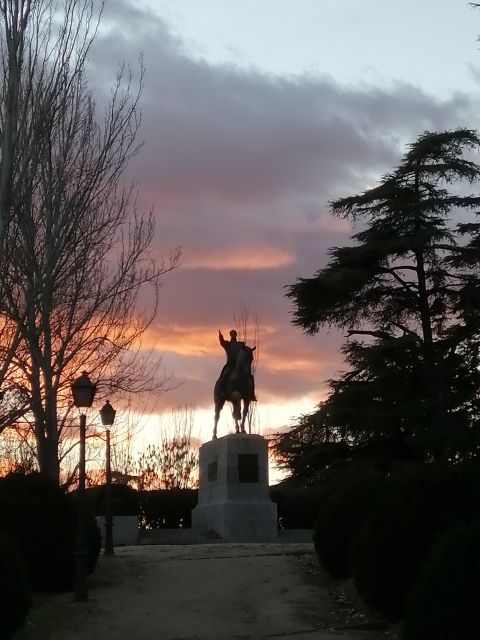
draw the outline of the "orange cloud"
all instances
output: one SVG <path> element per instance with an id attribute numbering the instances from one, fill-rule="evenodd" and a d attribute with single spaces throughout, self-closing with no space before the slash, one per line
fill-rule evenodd
<path id="1" fill-rule="evenodd" d="M 150 327 L 147 333 L 142 337 L 142 347 L 160 347 L 161 351 L 174 353 L 184 356 L 218 356 L 219 347 L 217 337 L 219 327 L 171 324 L 172 325 L 162 325 L 154 327 Z"/>
<path id="2" fill-rule="evenodd" d="M 187 256 L 181 267 L 187 269 L 233 270 L 253 270 L 276 269 L 290 265 L 294 262 L 294 257 L 292 253 L 285 249 L 281 249 L 267 246 L 267 247 L 216 250 Z"/>
<path id="3" fill-rule="evenodd" d="M 320 367 L 318 358 L 314 353 L 310 356 L 293 356 L 290 352 L 283 356 L 264 351 L 262 353 L 262 366 L 273 372 L 279 373 L 289 371 L 293 372 L 294 371 L 306 373 L 317 373 Z"/>
<path id="4" fill-rule="evenodd" d="M 197 325 L 164 324 L 150 328 L 142 340 L 142 346 L 153 348 L 160 347 L 162 352 L 167 352 L 186 357 L 206 357 L 218 360 L 223 358 L 223 354 L 218 344 L 217 336 L 219 327 L 211 325 Z M 264 371 L 268 371 L 274 374 L 283 374 L 289 372 L 295 372 L 307 375 L 316 375 L 326 366 L 330 365 L 332 359 L 331 354 L 325 353 L 321 359 L 315 351 L 307 351 L 294 344 L 290 345 L 285 344 L 280 347 L 277 342 L 271 343 L 271 338 L 275 336 L 275 330 L 271 327 L 262 326 L 259 344 L 257 346 L 259 357 L 259 367 Z M 227 327 L 222 329 L 228 340 Z"/>

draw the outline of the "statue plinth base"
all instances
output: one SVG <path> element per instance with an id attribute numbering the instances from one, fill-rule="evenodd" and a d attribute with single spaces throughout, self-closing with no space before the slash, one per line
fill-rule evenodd
<path id="1" fill-rule="evenodd" d="M 277 506 L 269 499 L 268 470 L 268 446 L 266 441 L 261 435 L 231 434 L 206 443 L 200 447 L 199 464 L 199 493 L 198 504 L 192 512 L 192 530 L 201 535 L 220 536 L 223 540 L 251 542 L 276 540 L 277 535 Z"/>

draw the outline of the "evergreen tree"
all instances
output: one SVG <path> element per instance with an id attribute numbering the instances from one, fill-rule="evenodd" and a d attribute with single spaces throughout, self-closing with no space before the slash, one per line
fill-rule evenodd
<path id="1" fill-rule="evenodd" d="M 331 202 L 331 214 L 351 220 L 361 228 L 353 237 L 354 245 L 331 248 L 329 263 L 311 278 L 297 280 L 287 294 L 294 303 L 294 323 L 312 335 L 325 325 L 344 329 L 350 340 L 343 349 L 352 369 L 331 384 L 329 420 L 334 420 L 342 441 L 352 448 L 367 448 L 379 440 L 403 455 L 411 455 L 426 460 L 443 458 L 449 460 L 476 455 L 479 441 L 478 416 L 479 360 L 478 356 L 480 295 L 478 272 L 480 256 L 480 225 L 472 220 L 463 223 L 464 218 L 474 216 L 480 204 L 480 197 L 464 193 L 465 184 L 472 185 L 480 176 L 480 167 L 466 155 L 479 148 L 480 139 L 475 131 L 463 129 L 438 133 L 425 132 L 411 145 L 398 167 L 384 177 L 378 186 L 363 193 Z"/>

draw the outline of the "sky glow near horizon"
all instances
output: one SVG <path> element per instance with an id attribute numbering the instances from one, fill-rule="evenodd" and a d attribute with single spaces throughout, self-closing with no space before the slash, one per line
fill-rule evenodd
<path id="1" fill-rule="evenodd" d="M 322 0 L 245 0 L 241 3 L 222 0 L 114 0 L 105 9 L 104 25 L 92 52 L 92 88 L 100 98 L 112 82 L 120 60 L 134 64 L 142 50 L 146 69 L 140 137 L 146 143 L 127 171 L 139 188 L 139 204 L 155 211 L 157 222 L 153 253 L 159 259 L 179 244 L 183 249 L 184 265 L 164 278 L 158 318 L 147 334 L 144 346 L 152 348 L 177 387 L 150 402 L 150 412 L 164 412 L 186 404 L 198 410 L 197 424 L 202 439 L 209 439 L 213 425 L 213 386 L 225 359 L 217 337 L 219 327 L 226 336 L 242 306 L 259 319 L 259 340 L 257 429 L 264 433 L 290 425 L 296 416 L 312 410 L 325 395 L 326 381 L 343 369 L 339 348 L 342 338 L 334 329 L 309 338 L 291 323 L 291 307 L 284 290 L 299 277 L 309 277 L 326 264 L 328 247 L 347 243 L 351 230 L 347 222 L 330 219 L 327 201 L 368 189 L 399 160 L 406 145 L 424 131 L 479 126 L 480 102 L 480 11 L 459 0 Z M 223 410 L 218 435 L 231 431 L 230 410 Z M 153 426 L 142 435 L 143 441 L 155 440 Z"/>

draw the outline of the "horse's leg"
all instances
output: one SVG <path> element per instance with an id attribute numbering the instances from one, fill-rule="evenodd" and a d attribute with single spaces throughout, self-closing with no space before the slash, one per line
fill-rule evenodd
<path id="1" fill-rule="evenodd" d="M 235 433 L 239 433 L 240 430 L 239 421 L 241 419 L 241 415 L 239 411 L 238 410 L 237 402 L 236 401 L 232 401 L 232 415 L 235 425 Z"/>
<path id="2" fill-rule="evenodd" d="M 250 402 L 248 400 L 244 400 L 243 403 L 243 408 L 241 426 L 241 431 L 242 433 L 246 433 L 245 428 L 245 423 L 249 408 L 249 406 Z"/>
<path id="3" fill-rule="evenodd" d="M 236 390 L 231 394 L 232 414 L 235 424 L 236 433 L 240 433 L 240 427 L 239 422 L 241 419 L 241 399 L 240 395 Z"/>
<path id="4" fill-rule="evenodd" d="M 213 440 L 217 438 L 217 427 L 220 415 L 220 413 L 224 405 L 225 400 L 221 400 L 217 399 L 215 402 L 214 424 L 213 434 L 212 438 Z"/>
<path id="5" fill-rule="evenodd" d="M 249 410 L 250 403 L 254 396 L 253 376 L 250 373 L 250 377 L 249 381 L 244 389 L 243 402 L 243 406 L 241 426 L 241 432 L 246 434 L 245 425 L 246 420 Z M 251 425 L 249 422 L 249 432 L 251 435 Z"/>

